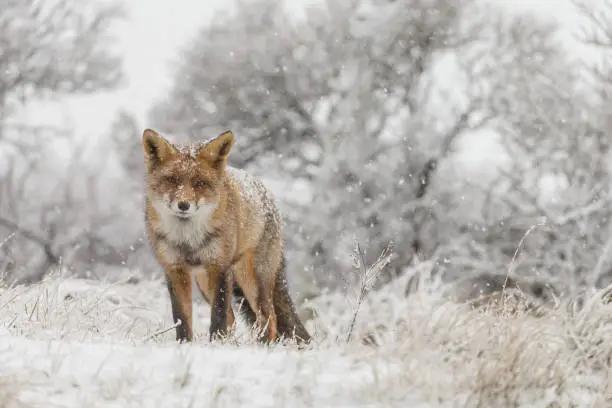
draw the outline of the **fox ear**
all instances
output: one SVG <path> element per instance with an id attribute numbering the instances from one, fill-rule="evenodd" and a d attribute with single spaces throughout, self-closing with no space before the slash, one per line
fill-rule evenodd
<path id="1" fill-rule="evenodd" d="M 226 161 L 234 142 L 234 137 L 231 130 L 227 130 L 203 146 L 198 154 L 198 159 L 205 160 L 210 163 L 215 168 L 221 168 L 225 165 Z"/>
<path id="2" fill-rule="evenodd" d="M 175 153 L 175 149 L 168 141 L 152 129 L 146 129 L 143 133 L 143 144 L 145 159 L 148 171 L 150 171 L 170 158 Z"/>

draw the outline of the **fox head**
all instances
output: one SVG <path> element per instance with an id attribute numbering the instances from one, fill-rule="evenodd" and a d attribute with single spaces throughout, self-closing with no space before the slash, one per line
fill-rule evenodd
<path id="1" fill-rule="evenodd" d="M 147 128 L 143 133 L 143 144 L 147 175 L 148 188 L 147 193 L 152 204 L 162 216 L 167 215 L 187 220 L 195 216 L 201 216 L 208 218 L 217 207 L 219 201 L 223 178 L 228 156 L 234 141 L 234 137 L 231 131 L 226 131 L 215 138 L 203 144 L 191 145 L 182 147 L 171 143 L 153 130 Z"/>

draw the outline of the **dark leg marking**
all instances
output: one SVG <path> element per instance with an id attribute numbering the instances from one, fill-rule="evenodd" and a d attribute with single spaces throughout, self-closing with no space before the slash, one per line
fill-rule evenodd
<path id="1" fill-rule="evenodd" d="M 227 270 L 221 273 L 219 278 L 213 302 L 213 306 L 211 315 L 210 332 L 210 340 L 211 342 L 218 337 L 226 336 L 227 332 L 228 319 L 227 319 L 229 303 L 229 291 L 227 275 Z"/>
<path id="2" fill-rule="evenodd" d="M 170 297 L 173 320 L 173 323 L 177 323 L 180 318 L 181 324 L 176 327 L 176 341 L 192 341 L 191 337 L 189 333 L 188 324 L 189 324 L 188 320 L 181 307 L 178 296 L 169 277 L 166 276 L 166 282 Z"/>

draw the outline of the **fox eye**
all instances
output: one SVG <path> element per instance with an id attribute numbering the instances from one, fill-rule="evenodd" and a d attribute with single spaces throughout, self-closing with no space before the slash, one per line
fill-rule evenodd
<path id="1" fill-rule="evenodd" d="M 169 176 L 165 178 L 168 183 L 175 184 L 179 184 L 180 182 L 179 178 L 175 176 Z"/>
<path id="2" fill-rule="evenodd" d="M 204 188 L 208 186 L 208 184 L 206 181 L 202 180 L 195 180 L 193 183 L 193 187 L 199 189 Z"/>

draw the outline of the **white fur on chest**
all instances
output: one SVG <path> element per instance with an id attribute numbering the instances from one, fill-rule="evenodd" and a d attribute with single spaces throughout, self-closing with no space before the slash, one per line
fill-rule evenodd
<path id="1" fill-rule="evenodd" d="M 161 226 L 165 236 L 172 243 L 178 245 L 187 245 L 195 250 L 204 242 L 213 231 L 212 214 L 216 208 L 216 204 L 206 204 L 201 206 L 193 216 L 188 219 L 181 219 L 177 217 L 162 203 L 156 204 L 154 206 L 159 215 Z"/>
<path id="2" fill-rule="evenodd" d="M 208 263 L 214 260 L 218 257 L 221 248 L 219 240 L 215 237 L 209 236 L 214 230 L 212 215 L 217 206 L 215 203 L 200 205 L 196 213 L 188 219 L 180 219 L 173 214 L 164 203 L 153 203 L 154 206 L 159 215 L 160 225 L 166 241 L 161 244 L 161 252 L 166 261 L 170 263 L 183 263 L 187 260 L 178 248 L 186 246 L 191 249 L 192 253 L 204 264 Z"/>

